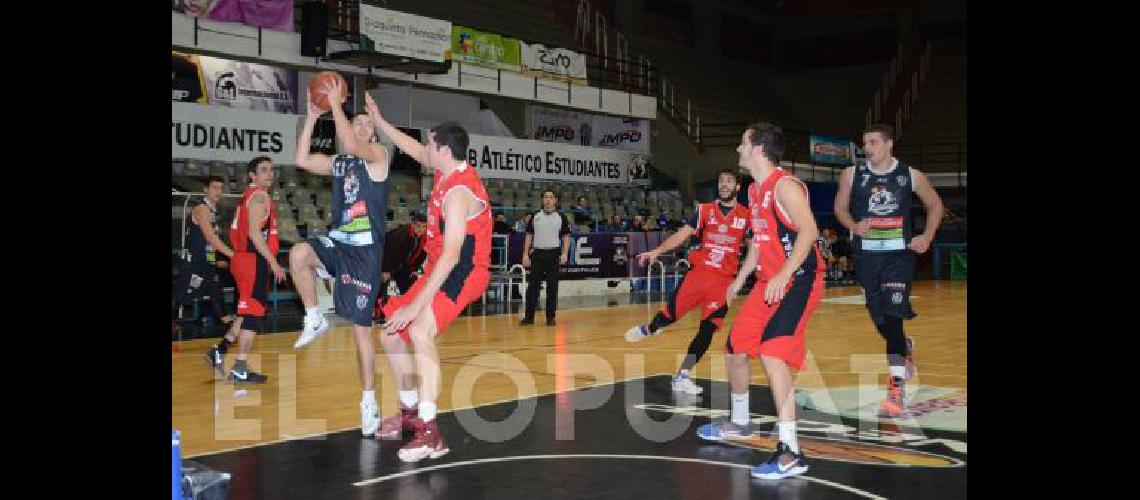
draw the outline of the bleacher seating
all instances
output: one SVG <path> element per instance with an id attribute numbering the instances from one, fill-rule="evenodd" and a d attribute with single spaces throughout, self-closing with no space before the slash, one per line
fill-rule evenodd
<path id="1" fill-rule="evenodd" d="M 676 192 L 647 192 L 635 186 L 586 185 L 507 179 L 485 179 L 494 212 L 505 213 L 511 226 L 524 212 L 542 209 L 542 190 L 552 188 L 559 194 L 558 209 L 569 213 L 576 204 L 578 196 L 586 196 L 593 212 L 595 223 L 608 225 L 612 216 L 616 214 L 627 220 L 639 213 L 648 214 L 654 219 L 663 212 L 672 221 L 691 215 L 692 205 L 683 203 Z M 309 173 L 291 166 L 281 166 L 270 194 L 277 206 L 279 236 L 283 242 L 293 244 L 315 234 L 326 234 L 332 218 L 329 208 L 332 198 L 331 179 Z M 200 190 L 203 178 L 209 174 L 226 178 L 230 194 L 240 194 L 247 184 L 245 165 L 236 163 L 183 161 L 174 168 L 174 184 L 179 189 Z M 421 181 L 418 176 L 394 174 L 389 179 L 389 186 L 387 222 L 390 227 L 410 223 L 412 214 L 424 210 Z M 230 197 L 219 203 L 220 214 L 228 223 L 238 199 Z M 180 221 L 182 209 L 181 202 L 172 204 L 172 221 Z M 576 230 L 583 232 L 593 229 L 583 227 Z"/>

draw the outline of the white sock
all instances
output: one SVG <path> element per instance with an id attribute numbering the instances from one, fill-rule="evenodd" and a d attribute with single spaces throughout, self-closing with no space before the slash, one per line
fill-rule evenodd
<path id="1" fill-rule="evenodd" d="M 362 403 L 370 404 L 375 405 L 376 403 L 375 394 L 375 390 L 364 390 L 362 397 Z"/>
<path id="2" fill-rule="evenodd" d="M 779 421 L 777 424 L 779 437 L 779 441 L 785 443 L 793 453 L 800 453 L 797 440 L 796 431 L 796 421 Z"/>
<path id="3" fill-rule="evenodd" d="M 678 373 L 678 377 L 689 378 L 690 378 L 690 370 L 686 369 L 681 369 Z"/>
<path id="4" fill-rule="evenodd" d="M 742 394 L 731 394 L 731 421 L 735 424 L 740 425 L 744 425 L 748 424 L 750 420 L 749 411 L 749 395 L 747 392 Z"/>
<path id="5" fill-rule="evenodd" d="M 890 369 L 890 374 L 892 377 L 905 378 L 906 371 L 904 366 L 895 366 L 891 365 L 889 369 Z"/>
<path id="6" fill-rule="evenodd" d="M 436 416 L 437 411 L 437 407 L 436 403 L 430 402 L 422 401 L 418 403 L 418 414 L 422 421 L 427 422 L 433 421 Z"/>
<path id="7" fill-rule="evenodd" d="M 321 315 L 319 306 L 313 306 L 315 307 L 305 308 L 306 316 L 313 317 L 318 317 Z"/>
<path id="8" fill-rule="evenodd" d="M 415 389 L 406 391 L 402 390 L 399 391 L 399 398 L 401 403 L 403 407 L 408 408 L 414 408 L 419 401 L 418 397 L 418 393 Z"/>

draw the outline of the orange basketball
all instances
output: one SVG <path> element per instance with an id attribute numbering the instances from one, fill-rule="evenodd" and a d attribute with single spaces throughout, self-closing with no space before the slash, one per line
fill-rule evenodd
<path id="1" fill-rule="evenodd" d="M 332 83 L 332 80 L 339 80 L 341 86 L 346 96 L 348 91 L 347 81 L 338 73 L 331 71 L 323 71 L 313 76 L 310 81 L 309 88 L 314 105 L 323 111 L 330 111 L 331 109 L 327 101 L 327 97 L 323 90 L 325 86 Z"/>

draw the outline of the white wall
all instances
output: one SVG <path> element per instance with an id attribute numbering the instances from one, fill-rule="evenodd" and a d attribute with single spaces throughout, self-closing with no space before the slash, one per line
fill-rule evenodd
<path id="1" fill-rule="evenodd" d="M 423 128 L 430 128 L 444 121 L 456 121 L 472 134 L 511 137 L 515 136 L 491 109 L 480 109 L 480 97 L 471 95 L 402 85 L 382 84 L 378 87 L 370 91 L 377 102 L 377 106 L 386 119 L 395 125 Z"/>

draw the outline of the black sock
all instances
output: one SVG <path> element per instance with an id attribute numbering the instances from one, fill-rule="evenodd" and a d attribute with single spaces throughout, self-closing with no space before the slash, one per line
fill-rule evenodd
<path id="1" fill-rule="evenodd" d="M 709 319 L 701 320 L 697 333 L 691 341 L 685 358 L 681 367 L 682 369 L 691 370 L 700 360 L 707 351 L 710 345 L 715 332 L 719 329 L 718 325 Z"/>
<path id="2" fill-rule="evenodd" d="M 240 373 L 247 372 L 248 368 L 246 360 L 235 360 L 233 367 L 233 371 L 239 372 Z"/>
<path id="3" fill-rule="evenodd" d="M 222 338 L 216 346 L 216 347 L 220 353 L 225 354 L 228 350 L 228 349 L 234 342 L 223 336 Z"/>
<path id="4" fill-rule="evenodd" d="M 889 364 L 893 366 L 903 366 L 906 353 L 906 345 L 905 334 L 903 330 L 903 319 L 900 317 L 887 315 L 884 319 L 880 332 L 886 341 L 886 349 Z"/>
<path id="5" fill-rule="evenodd" d="M 673 323 L 674 321 L 665 317 L 663 313 L 659 311 L 649 324 L 648 329 L 650 333 L 656 332 L 665 327 Z"/>

